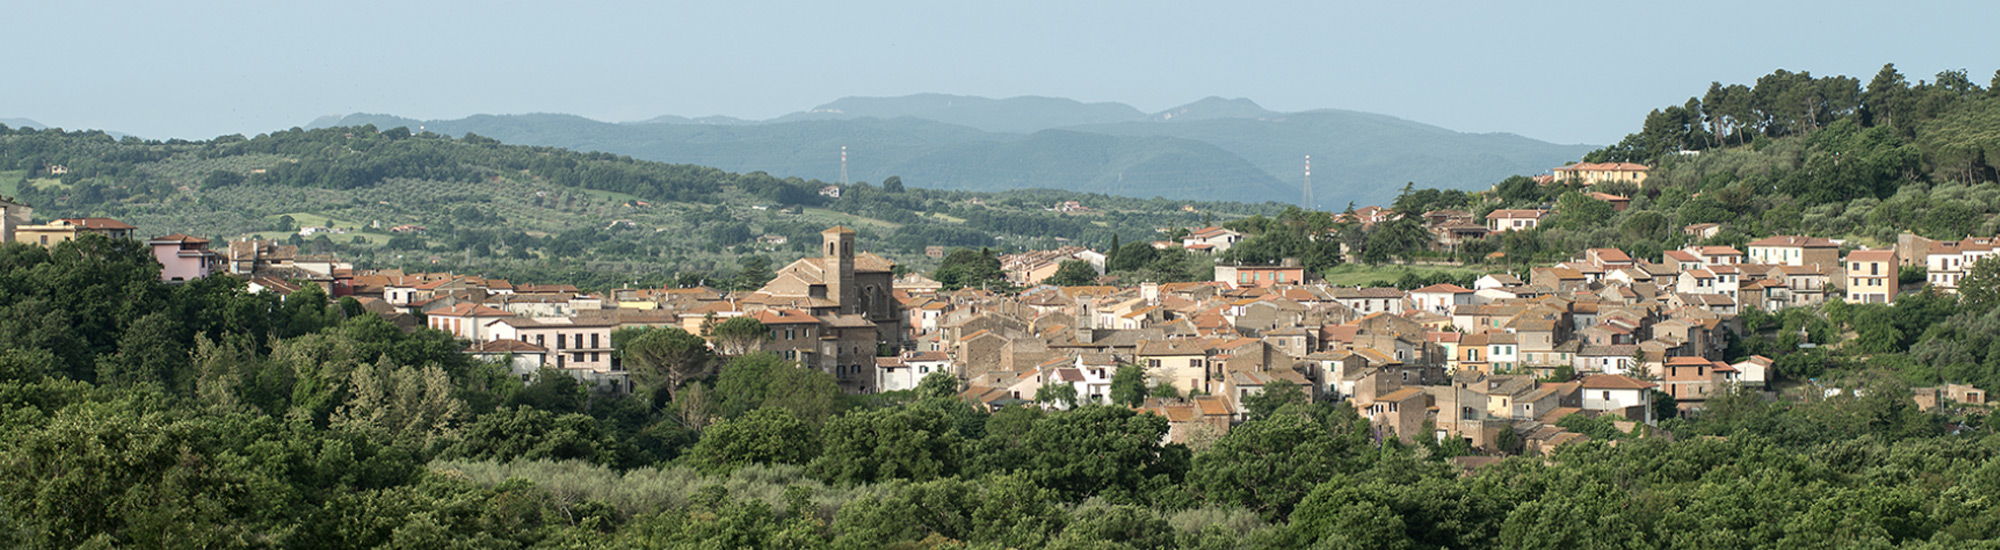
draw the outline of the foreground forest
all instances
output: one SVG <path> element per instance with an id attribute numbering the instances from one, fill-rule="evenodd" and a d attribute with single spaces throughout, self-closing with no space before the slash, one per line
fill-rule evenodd
<path id="1" fill-rule="evenodd" d="M 1919 412 L 1896 377 L 1870 377 L 1837 396 L 1771 403 L 1746 395 L 1714 399 L 1700 419 L 1667 421 L 1641 439 L 1580 417 L 1564 425 L 1595 438 L 1541 458 L 1509 458 L 1468 475 L 1451 461 L 1464 447 L 1386 441 L 1348 407 L 1275 397 L 1253 404 L 1255 418 L 1220 437 L 1164 446 L 1165 418 L 1107 405 L 1056 413 L 1021 407 L 983 413 L 954 398 L 955 382 L 932 377 L 917 391 L 860 399 L 841 396 L 830 376 L 760 355 L 713 359 L 708 374 L 670 394 L 651 384 L 629 399 L 587 395 L 566 376 L 547 374 L 526 385 L 499 366 L 470 361 L 447 334 L 426 329 L 407 334 L 346 300 L 331 303 L 310 289 L 280 300 L 219 276 L 180 286 L 164 285 L 142 244 L 91 237 L 47 249 L 17 244 L 0 250 L 0 515 L 0 539 L 12 546 L 54 548 L 576 548 L 618 547 L 977 548 L 1505 548 L 1538 547 L 1719 548 L 1966 548 L 2000 539 L 2000 441 L 1982 411 Z M 1995 324 L 1996 311 L 1926 301 L 1932 332 L 1948 324 Z"/>

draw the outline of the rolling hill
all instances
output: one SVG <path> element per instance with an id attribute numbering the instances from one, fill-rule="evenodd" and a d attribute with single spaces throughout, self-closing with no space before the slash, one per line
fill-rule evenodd
<path id="1" fill-rule="evenodd" d="M 846 98 L 764 122 L 731 118 L 662 116 L 642 122 L 610 123 L 559 114 L 482 115 L 453 120 L 423 120 L 368 114 L 321 118 L 309 127 L 372 124 L 382 128 L 404 126 L 455 135 L 474 133 L 506 142 L 615 153 L 649 160 L 707 165 L 734 171 L 756 171 L 836 181 L 840 178 L 839 150 L 848 147 L 850 180 L 874 182 L 895 174 L 916 186 L 987 191 L 1024 188 L 1044 188 L 1185 199 L 1298 202 L 1304 157 L 1310 153 L 1317 164 L 1315 191 L 1322 209 L 1388 202 L 1405 181 L 1424 187 L 1482 189 L 1509 175 L 1538 173 L 1575 159 L 1594 147 L 1586 145 L 1556 145 L 1510 134 L 1468 134 L 1378 114 L 1333 110 L 1282 113 L 1270 111 L 1247 99 L 1208 98 L 1151 115 L 1124 104 L 1037 97 L 998 99 L 932 94 L 890 98 Z"/>

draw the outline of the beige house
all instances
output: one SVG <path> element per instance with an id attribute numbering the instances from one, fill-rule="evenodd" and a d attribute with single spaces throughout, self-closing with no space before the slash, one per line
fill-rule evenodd
<path id="1" fill-rule="evenodd" d="M 1556 181 L 1580 183 L 1584 185 L 1592 185 L 1609 182 L 1626 182 L 1643 186 L 1650 168 L 1640 164 L 1624 162 L 1612 162 L 1608 163 L 1579 163 L 1552 169 L 1553 176 Z"/>
<path id="2" fill-rule="evenodd" d="M 1793 236 L 1773 236 L 1747 243 L 1749 262 L 1768 265 L 1836 267 L 1839 263 L 1839 245 L 1828 239 L 1815 237 Z"/>
<path id="3" fill-rule="evenodd" d="M 1491 212 L 1486 216 L 1489 231 L 1495 232 L 1522 231 L 1533 229 L 1549 214 L 1549 210 L 1535 209 L 1499 209 Z"/>
<path id="4" fill-rule="evenodd" d="M 1895 250 L 1862 250 L 1849 253 L 1846 260 L 1847 275 L 1846 284 L 1847 301 L 1851 303 L 1892 303 L 1899 286 L 1897 256 Z"/>
<path id="5" fill-rule="evenodd" d="M 83 233 L 96 233 L 114 239 L 131 238 L 136 227 L 110 218 L 88 217 L 90 218 L 66 218 L 54 220 L 47 224 L 39 225 L 22 225 L 14 227 L 14 242 L 22 242 L 44 246 L 52 246 L 61 242 L 73 240 Z"/>
<path id="6" fill-rule="evenodd" d="M 1189 339 L 1148 340 L 1139 344 L 1136 353 L 1139 364 L 1145 367 L 1149 378 L 1172 385 L 1184 395 L 1195 392 L 1214 393 L 1210 383 L 1212 378 L 1206 350 L 1198 342 Z"/>

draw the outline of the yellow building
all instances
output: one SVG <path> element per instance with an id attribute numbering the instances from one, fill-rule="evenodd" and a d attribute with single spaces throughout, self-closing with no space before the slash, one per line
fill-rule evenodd
<path id="1" fill-rule="evenodd" d="M 1847 274 L 1846 279 L 1847 301 L 1851 303 L 1892 303 L 1898 287 L 1898 272 L 1897 257 L 1894 250 L 1861 250 L 1849 253 L 1846 259 Z"/>
<path id="2" fill-rule="evenodd" d="M 1573 181 L 1588 185 L 1609 182 L 1627 182 L 1642 186 L 1650 169 L 1644 165 L 1633 163 L 1617 162 L 1615 163 L 1578 163 L 1553 169 L 1554 180 L 1558 182 Z"/>
<path id="3" fill-rule="evenodd" d="M 14 228 L 14 241 L 47 246 L 74 239 L 81 233 L 97 233 L 113 239 L 131 238 L 134 226 L 113 219 L 91 217 L 93 218 L 70 218 L 58 219 L 43 225 L 22 225 Z"/>

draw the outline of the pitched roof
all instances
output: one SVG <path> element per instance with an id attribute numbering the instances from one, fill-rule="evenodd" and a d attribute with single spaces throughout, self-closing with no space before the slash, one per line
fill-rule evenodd
<path id="1" fill-rule="evenodd" d="M 544 353 L 548 350 L 544 347 L 514 339 L 500 339 L 475 343 L 464 352 L 478 354 L 523 353 Z"/>
<path id="2" fill-rule="evenodd" d="M 438 317 L 508 317 L 515 316 L 514 313 L 474 303 L 458 303 L 444 310 L 428 312 L 427 316 Z"/>
<path id="3" fill-rule="evenodd" d="M 1746 243 L 1751 247 L 1792 247 L 1815 248 L 1836 248 L 1839 246 L 1828 239 L 1824 238 L 1800 236 L 1773 236 Z"/>
<path id="4" fill-rule="evenodd" d="M 1636 163 L 1624 162 L 1592 163 L 1581 162 L 1553 169 L 1558 172 L 1571 171 L 1624 171 L 1645 172 L 1651 170 L 1648 166 Z"/>
<path id="5" fill-rule="evenodd" d="M 1881 250 L 1858 250 L 1848 254 L 1847 259 L 1853 261 L 1888 262 L 1895 260 L 1895 250 L 1883 249 Z"/>
<path id="6" fill-rule="evenodd" d="M 127 230 L 136 229 L 136 227 L 114 219 L 101 217 L 85 217 L 81 218 L 61 218 L 60 221 L 88 229 L 99 230 Z"/>
<path id="7" fill-rule="evenodd" d="M 1581 383 L 1581 387 L 1587 389 L 1636 390 L 1642 390 L 1657 387 L 1656 384 L 1621 375 L 1598 374 L 1584 377 Z"/>
<path id="8" fill-rule="evenodd" d="M 1486 217 L 1488 219 L 1513 219 L 1517 218 L 1538 219 L 1543 217 L 1548 214 L 1548 210 L 1534 209 L 1498 209 L 1489 213 Z"/>
<path id="9" fill-rule="evenodd" d="M 1138 343 L 1135 354 L 1145 356 L 1200 355 L 1205 355 L 1206 351 L 1200 344 L 1192 340 L 1184 339 L 1169 339 L 1167 340 L 1147 340 Z"/>
<path id="10" fill-rule="evenodd" d="M 1409 291 L 1412 293 L 1448 293 L 1457 294 L 1472 293 L 1476 291 L 1453 284 L 1447 283 L 1440 283 Z"/>
<path id="11" fill-rule="evenodd" d="M 801 311 L 793 309 L 765 309 L 754 313 L 750 316 L 765 325 L 804 324 L 819 324 L 819 320 Z"/>
<path id="12" fill-rule="evenodd" d="M 174 233 L 169 235 L 164 236 L 153 239 L 149 242 L 157 243 L 170 242 L 178 242 L 186 244 L 206 244 L 212 241 L 179 233 Z"/>

